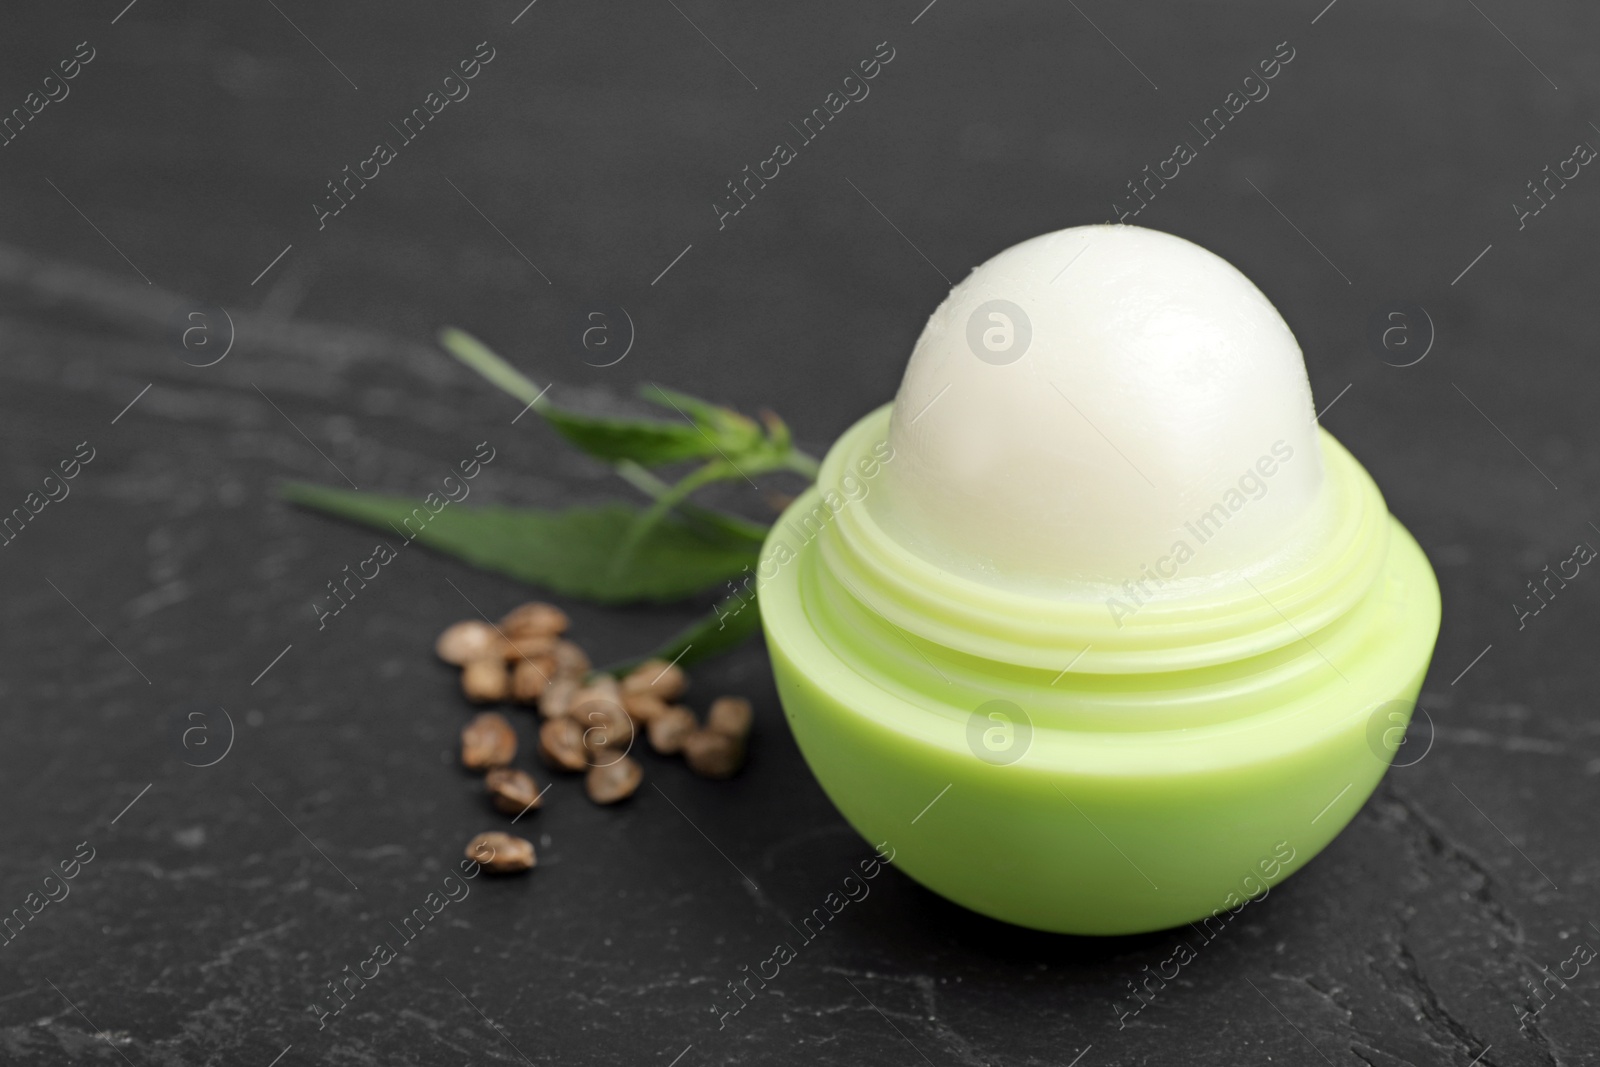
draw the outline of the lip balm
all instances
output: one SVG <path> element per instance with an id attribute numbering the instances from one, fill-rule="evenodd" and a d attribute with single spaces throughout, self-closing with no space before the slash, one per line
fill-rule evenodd
<path id="1" fill-rule="evenodd" d="M 829 798 L 868 842 L 893 846 L 896 866 L 931 890 L 985 915 L 1038 929 L 1079 934 L 1130 934 L 1221 917 L 1300 868 L 1346 825 L 1380 781 L 1401 738 L 1437 638 L 1441 604 L 1432 568 L 1360 464 L 1317 424 L 1301 350 L 1265 295 L 1225 260 L 1179 237 L 1127 225 L 1072 227 L 1016 245 L 976 268 L 935 310 L 914 349 L 896 400 L 866 415 L 830 448 L 816 484 L 787 508 L 762 549 L 760 608 L 780 697 L 800 749 Z"/>

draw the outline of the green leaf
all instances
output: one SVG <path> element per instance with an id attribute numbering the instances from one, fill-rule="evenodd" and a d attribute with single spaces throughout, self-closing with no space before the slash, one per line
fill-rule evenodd
<path id="1" fill-rule="evenodd" d="M 793 450 L 793 443 L 792 432 L 785 422 L 774 411 L 763 409 L 760 414 L 763 422 L 766 426 L 769 439 L 775 449 L 784 452 L 789 452 Z"/>
<path id="2" fill-rule="evenodd" d="M 657 466 L 685 460 L 705 458 L 716 454 L 716 444 L 689 423 L 583 416 L 549 406 L 535 408 L 570 443 L 595 457 L 614 462 L 628 459 L 645 465 Z"/>
<path id="3" fill-rule="evenodd" d="M 640 395 L 651 402 L 671 407 L 692 421 L 718 443 L 718 456 L 743 475 L 752 470 L 790 470 L 812 481 L 817 478 L 820 466 L 816 459 L 794 447 L 792 433 L 786 423 L 771 410 L 762 410 L 760 423 L 738 412 L 656 384 L 640 388 Z"/>
<path id="4" fill-rule="evenodd" d="M 565 594 L 608 604 L 676 601 L 726 582 L 757 563 L 759 546 L 749 537 L 671 516 L 655 524 L 633 549 L 625 566 L 614 568 L 615 555 L 640 515 L 639 509 L 619 504 L 571 508 L 559 511 L 497 507 L 468 508 L 451 502 L 435 513 L 413 499 L 289 482 L 281 494 L 292 502 L 385 531 L 396 550 L 412 540 L 475 565 Z"/>
<path id="5" fill-rule="evenodd" d="M 439 342 L 460 361 L 509 394 L 531 406 L 573 445 L 596 457 L 613 462 L 629 460 L 648 465 L 661 465 L 685 460 L 705 458 L 717 454 L 718 443 L 692 422 L 589 416 L 563 409 L 543 398 L 544 391 L 480 341 L 460 329 L 446 328 L 440 332 Z"/>
<path id="6" fill-rule="evenodd" d="M 759 610 L 754 594 L 731 596 L 719 602 L 708 616 L 686 628 L 646 655 L 608 666 L 607 671 L 620 677 L 647 659 L 660 659 L 686 666 L 728 651 L 742 643 L 759 629 Z"/>
<path id="7" fill-rule="evenodd" d="M 732 457 L 769 445 L 762 434 L 760 425 L 753 420 L 733 410 L 675 390 L 671 390 L 656 384 L 650 384 L 639 388 L 640 397 L 662 406 L 671 408 L 689 420 L 715 442 L 722 452 Z"/>

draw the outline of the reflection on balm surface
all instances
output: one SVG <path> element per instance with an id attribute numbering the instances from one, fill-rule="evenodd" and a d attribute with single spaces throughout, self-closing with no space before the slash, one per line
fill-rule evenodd
<path id="1" fill-rule="evenodd" d="M 934 312 L 917 343 L 893 407 L 889 437 L 896 459 L 884 468 L 883 491 L 866 501 L 878 521 L 906 547 L 953 571 L 1001 586 L 1083 598 L 1152 574 L 1164 595 L 1231 575 L 1261 574 L 1295 565 L 1326 527 L 1323 469 L 1310 391 L 1299 346 L 1277 310 L 1245 276 L 1218 256 L 1181 238 L 1135 226 L 1101 225 L 1067 229 L 1016 245 L 976 268 Z"/>

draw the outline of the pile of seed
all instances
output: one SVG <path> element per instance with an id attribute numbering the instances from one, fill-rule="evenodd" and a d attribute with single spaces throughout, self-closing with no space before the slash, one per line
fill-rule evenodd
<path id="1" fill-rule="evenodd" d="M 434 649 L 442 660 L 459 668 L 462 693 L 474 704 L 512 703 L 537 707 L 541 721 L 537 749 L 543 760 L 554 770 L 585 774 L 585 790 L 595 804 L 614 804 L 632 795 L 643 781 L 643 767 L 628 754 L 640 736 L 659 754 L 681 754 L 692 771 L 709 778 L 729 778 L 742 767 L 752 723 L 752 705 L 744 698 L 723 695 L 711 703 L 703 725 L 681 700 L 689 681 L 681 666 L 658 660 L 644 661 L 620 679 L 607 672 L 595 672 L 583 649 L 564 637 L 570 623 L 565 613 L 551 604 L 533 602 L 516 607 L 497 624 L 472 619 L 454 623 L 439 635 Z M 511 765 L 518 751 L 517 733 L 505 715 L 487 710 L 475 716 L 461 731 L 462 766 L 482 774 L 493 807 L 517 817 L 540 805 L 543 794 L 530 774 Z M 495 830 L 476 836 L 465 854 L 495 874 L 525 871 L 536 863 L 531 842 Z"/>

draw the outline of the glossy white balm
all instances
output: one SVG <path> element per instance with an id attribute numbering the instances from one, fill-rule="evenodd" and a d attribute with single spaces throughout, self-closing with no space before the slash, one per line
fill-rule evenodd
<path id="1" fill-rule="evenodd" d="M 895 458 L 884 468 L 884 491 L 870 500 L 877 519 L 906 547 L 951 571 L 993 584 L 1046 594 L 1090 598 L 1141 580 L 1147 598 L 1181 595 L 1185 587 L 1292 567 L 1318 538 L 1324 478 L 1311 395 L 1300 349 L 1285 322 L 1261 291 L 1227 261 L 1182 238 L 1130 225 L 1074 227 L 1017 244 L 976 268 L 934 312 L 916 344 L 893 408 L 889 435 Z"/>

